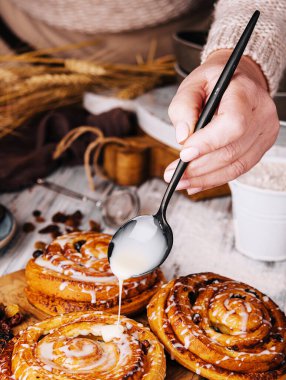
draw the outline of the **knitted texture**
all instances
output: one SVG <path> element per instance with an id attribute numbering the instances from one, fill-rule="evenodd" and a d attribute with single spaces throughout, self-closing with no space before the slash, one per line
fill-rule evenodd
<path id="1" fill-rule="evenodd" d="M 85 0 L 81 1 L 75 0 L 13 0 L 16 6 L 23 10 L 31 16 L 52 26 L 85 33 L 100 33 L 119 32 L 139 29 L 156 25 L 166 22 L 183 14 L 190 8 L 190 0 L 178 0 L 174 1 L 170 0 L 107 0 Z"/>
<path id="2" fill-rule="evenodd" d="M 228 48 L 234 48 L 241 34 L 252 14 L 256 9 L 260 10 L 261 14 L 244 54 L 252 58 L 261 68 L 268 82 L 269 90 L 272 95 L 277 91 L 278 84 L 286 64 L 286 0 L 242 0 L 238 1 L 228 0 L 219 0 L 216 6 L 214 14 L 214 21 L 210 30 L 207 42 L 202 53 L 202 62 L 204 62 L 210 54 L 216 50 Z"/>

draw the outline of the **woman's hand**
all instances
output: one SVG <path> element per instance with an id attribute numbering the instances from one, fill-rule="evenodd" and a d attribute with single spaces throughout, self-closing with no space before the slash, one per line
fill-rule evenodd
<path id="1" fill-rule="evenodd" d="M 207 126 L 193 134 L 194 128 L 203 106 L 210 94 L 231 52 L 230 50 L 220 50 L 210 55 L 206 62 L 193 71 L 181 84 L 169 108 L 169 116 L 176 129 L 176 140 L 183 145 L 180 157 L 184 162 L 190 162 L 181 180 L 178 185 L 177 189 L 186 189 L 191 194 L 223 184 L 234 179 L 250 169 L 260 160 L 263 155 L 275 142 L 279 129 L 279 121 L 275 105 L 267 91 L 267 83 L 258 65 L 248 57 L 242 57 L 238 67 L 222 99 L 215 115 Z M 178 160 L 167 166 L 164 177 L 168 183 L 173 175 Z"/>

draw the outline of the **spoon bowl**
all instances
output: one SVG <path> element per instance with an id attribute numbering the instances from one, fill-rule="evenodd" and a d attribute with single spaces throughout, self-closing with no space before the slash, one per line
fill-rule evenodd
<path id="1" fill-rule="evenodd" d="M 108 252 L 108 259 L 115 275 L 126 278 L 133 277 L 137 277 L 148 274 L 165 261 L 171 251 L 173 243 L 173 234 L 170 226 L 159 212 L 155 215 L 144 215 L 133 218 L 123 225 L 114 235 L 109 245 Z M 133 258 L 136 254 L 136 259 Z"/>

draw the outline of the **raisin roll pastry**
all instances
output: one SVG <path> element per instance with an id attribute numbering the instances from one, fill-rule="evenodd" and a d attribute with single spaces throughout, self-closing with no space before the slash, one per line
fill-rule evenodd
<path id="1" fill-rule="evenodd" d="M 0 355 L 0 368 L 1 380 L 110 380 L 163 380 L 165 376 L 166 365 L 164 351 L 160 343 L 148 328 L 126 317 L 122 317 L 120 327 L 116 326 L 117 316 L 99 312 L 77 312 L 54 317 L 29 327 L 18 336 L 12 339 Z M 110 327 L 118 329 L 117 334 L 110 334 Z"/>
<path id="2" fill-rule="evenodd" d="M 188 369 L 209 379 L 258 380 L 286 379 L 286 317 L 271 299 L 252 287 L 242 283 L 211 273 L 200 273 L 191 275 L 174 280 L 163 286 L 153 298 L 148 307 L 148 318 L 151 328 L 170 354 L 181 364 Z"/>
<path id="3" fill-rule="evenodd" d="M 112 236 L 93 232 L 76 232 L 56 238 L 44 251 L 42 255 L 29 261 L 26 268 L 26 277 L 28 285 L 26 289 L 27 298 L 31 304 L 50 315 L 55 315 L 63 313 L 88 310 L 106 311 L 112 313 L 118 313 L 118 298 L 119 292 L 118 281 L 111 271 L 107 257 L 107 248 Z M 161 270 L 156 270 L 152 273 L 137 278 L 124 281 L 122 297 L 122 314 L 129 315 L 137 313 L 144 309 L 151 298 L 162 284 L 164 280 Z"/>

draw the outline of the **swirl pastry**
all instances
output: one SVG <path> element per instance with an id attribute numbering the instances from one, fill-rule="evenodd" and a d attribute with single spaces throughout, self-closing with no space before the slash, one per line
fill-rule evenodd
<path id="1" fill-rule="evenodd" d="M 30 303 L 50 315 L 55 315 L 70 312 L 89 310 L 107 311 L 111 313 L 117 313 L 118 307 L 119 288 L 117 278 L 112 274 L 107 257 L 107 249 L 111 236 L 104 234 L 92 232 L 76 232 L 59 237 L 48 246 L 42 255 L 29 261 L 26 268 L 26 277 L 28 286 L 25 292 Z M 124 281 L 122 297 L 122 314 L 128 315 L 136 313 L 145 308 L 151 298 L 164 281 L 163 274 L 159 269 L 150 274 Z"/>
<path id="2" fill-rule="evenodd" d="M 203 273 L 191 275 L 174 280 L 163 286 L 153 298 L 148 306 L 148 319 L 152 330 L 156 334 L 167 350 L 178 362 L 190 370 L 209 379 L 219 379 L 250 380 L 263 379 L 286 379 L 286 318 L 273 301 L 257 290 L 245 284 L 211 273 Z"/>
<path id="3" fill-rule="evenodd" d="M 166 367 L 164 351 L 157 339 L 149 330 L 133 320 L 123 317 L 121 326 L 116 326 L 116 316 L 99 312 L 78 312 L 55 317 L 38 323 L 24 331 L 17 337 L 10 341 L 0 356 L 0 366 L 1 380 L 71 380 L 109 380 L 137 380 L 141 379 L 148 380 L 164 380 Z M 110 328 L 122 329 L 114 336 L 110 336 Z"/>

